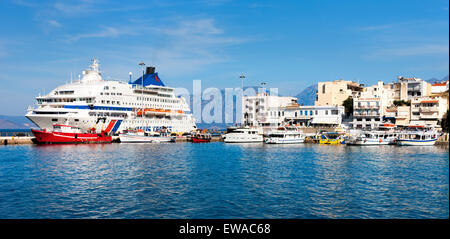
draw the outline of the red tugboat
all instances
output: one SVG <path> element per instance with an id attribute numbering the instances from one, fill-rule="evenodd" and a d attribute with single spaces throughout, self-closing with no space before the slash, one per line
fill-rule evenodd
<path id="1" fill-rule="evenodd" d="M 61 144 L 65 143 L 67 144 L 90 143 L 111 143 L 112 138 L 107 131 L 101 131 L 101 133 L 97 133 L 93 132 L 89 133 L 82 133 L 80 128 L 72 126 L 58 124 L 53 126 L 53 131 L 42 130 L 38 130 L 32 129 L 32 133 L 33 133 L 35 137 L 36 143 L 41 144 Z"/>
<path id="2" fill-rule="evenodd" d="M 192 142 L 195 143 L 206 143 L 211 141 L 211 135 L 204 130 L 203 131 L 195 133 L 191 138 Z"/>

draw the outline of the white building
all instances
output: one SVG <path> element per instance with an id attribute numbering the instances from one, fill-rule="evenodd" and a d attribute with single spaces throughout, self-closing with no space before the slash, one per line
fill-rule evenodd
<path id="1" fill-rule="evenodd" d="M 276 126 L 280 125 L 284 116 L 284 111 L 276 111 L 277 117 L 273 117 L 275 113 L 273 110 L 268 110 L 274 108 L 297 104 L 297 98 L 291 97 L 272 96 L 267 93 L 257 93 L 256 96 L 243 96 L 242 105 L 242 115 L 243 119 L 242 121 L 244 125 L 253 126 Z"/>
<path id="2" fill-rule="evenodd" d="M 372 129 L 376 128 L 383 123 L 383 118 L 386 113 L 386 109 L 391 106 L 395 97 L 395 90 L 388 85 L 384 85 L 383 81 L 379 81 L 376 85 L 364 88 L 359 97 L 354 98 L 353 107 L 353 128 L 361 128 Z"/>
<path id="3" fill-rule="evenodd" d="M 401 92 L 400 99 L 406 100 L 410 100 L 415 97 L 429 96 L 431 89 L 431 84 L 419 78 L 406 78 L 399 76 L 398 78 L 398 82 L 400 85 L 400 90 Z"/>
<path id="4" fill-rule="evenodd" d="M 291 97 L 270 96 L 265 93 L 260 93 L 255 96 L 243 96 L 243 119 L 244 125 L 252 126 L 273 127 L 288 124 L 300 126 L 340 126 L 344 115 L 344 106 L 301 106 L 297 104 L 297 98 Z"/>
<path id="5" fill-rule="evenodd" d="M 436 83 L 431 85 L 431 94 L 437 94 L 445 92 L 449 90 L 449 81 L 445 81 L 447 82 Z"/>
<path id="6" fill-rule="evenodd" d="M 436 126 L 440 121 L 445 113 L 448 109 L 448 98 L 440 97 L 416 97 L 411 100 L 411 119 L 410 123 L 413 125 L 432 125 Z"/>

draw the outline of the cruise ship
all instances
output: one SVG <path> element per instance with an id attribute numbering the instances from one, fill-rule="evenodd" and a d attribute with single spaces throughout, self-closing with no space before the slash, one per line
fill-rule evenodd
<path id="1" fill-rule="evenodd" d="M 157 132 L 163 129 L 176 133 L 190 132 L 196 129 L 195 120 L 186 101 L 183 97 L 175 97 L 174 88 L 166 87 L 153 67 L 147 67 L 144 74 L 133 82 L 130 75 L 130 82 L 110 80 L 104 80 L 99 69 L 98 59 L 93 59 L 90 68 L 83 71 L 79 79 L 68 84 L 63 85 L 56 88 L 44 96 L 36 96 L 36 106 L 28 108 L 26 117 L 42 129 L 51 130 L 54 124 L 61 124 L 79 127 L 85 131 L 94 129 L 98 132 L 105 130 L 112 133 L 119 133 L 125 130 L 136 130 L 140 129 L 151 132 Z"/>

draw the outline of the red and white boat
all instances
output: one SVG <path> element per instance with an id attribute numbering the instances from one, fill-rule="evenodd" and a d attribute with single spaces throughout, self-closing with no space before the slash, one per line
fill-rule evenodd
<path id="1" fill-rule="evenodd" d="M 45 129 L 41 130 L 37 130 L 33 129 L 31 130 L 35 137 L 36 143 L 41 144 L 52 144 L 65 143 L 69 144 L 88 143 L 111 143 L 112 138 L 107 131 L 101 131 L 101 133 L 94 133 L 96 132 L 88 133 L 83 133 L 79 127 L 72 126 L 66 125 L 57 124 L 53 126 L 53 131 L 48 131 Z"/>

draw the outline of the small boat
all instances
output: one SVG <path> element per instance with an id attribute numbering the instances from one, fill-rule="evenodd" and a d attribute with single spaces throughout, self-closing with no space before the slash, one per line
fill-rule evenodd
<path id="1" fill-rule="evenodd" d="M 199 132 L 194 133 L 191 137 L 191 141 L 194 143 L 206 143 L 211 141 L 211 134 L 208 133 L 204 130 Z"/>
<path id="2" fill-rule="evenodd" d="M 395 144 L 397 134 L 393 132 L 371 131 L 365 131 L 356 137 L 357 138 L 347 140 L 346 144 L 351 145 L 384 145 Z"/>
<path id="3" fill-rule="evenodd" d="M 428 128 L 424 126 L 409 126 L 406 131 L 401 131 L 398 136 L 396 140 L 397 145 L 402 146 L 431 146 L 435 144 L 437 140 L 440 136 L 440 133 L 436 131 L 432 128 Z"/>
<path id="4" fill-rule="evenodd" d="M 120 134 L 119 135 L 120 142 L 125 143 L 153 143 L 172 142 L 176 142 L 176 138 L 175 136 L 171 136 L 170 133 L 166 132 L 159 133 L 157 132 L 145 132 L 142 130 L 136 130 L 138 131 L 131 130 L 127 130 Z"/>
<path id="5" fill-rule="evenodd" d="M 229 143 L 258 143 L 263 142 L 263 136 L 259 133 L 257 129 L 253 129 L 248 127 L 240 127 L 242 128 L 237 128 L 223 135 L 224 142 Z"/>
<path id="6" fill-rule="evenodd" d="M 52 131 L 48 131 L 45 129 L 39 130 L 33 129 L 31 130 L 35 137 L 35 142 L 39 144 L 65 144 L 94 143 L 112 143 L 112 138 L 107 131 L 103 131 L 103 130 L 99 133 L 94 132 L 88 133 L 83 133 L 79 127 L 59 124 L 55 124 Z"/>
<path id="7" fill-rule="evenodd" d="M 389 145 L 396 144 L 396 139 L 398 135 L 395 130 L 395 125 L 387 123 L 379 126 L 377 130 L 371 131 L 359 131 L 355 137 L 350 137 L 346 142 L 347 145 Z"/>
<path id="8" fill-rule="evenodd" d="M 324 132 L 323 134 L 322 132 L 319 142 L 321 144 L 345 144 L 345 139 L 344 137 L 345 133 L 341 132 Z"/>
<path id="9" fill-rule="evenodd" d="M 264 142 L 268 144 L 291 144 L 304 143 L 305 137 L 301 131 L 299 131 L 295 126 L 294 128 L 290 127 L 281 127 L 276 130 L 270 131 L 265 138 Z"/>

